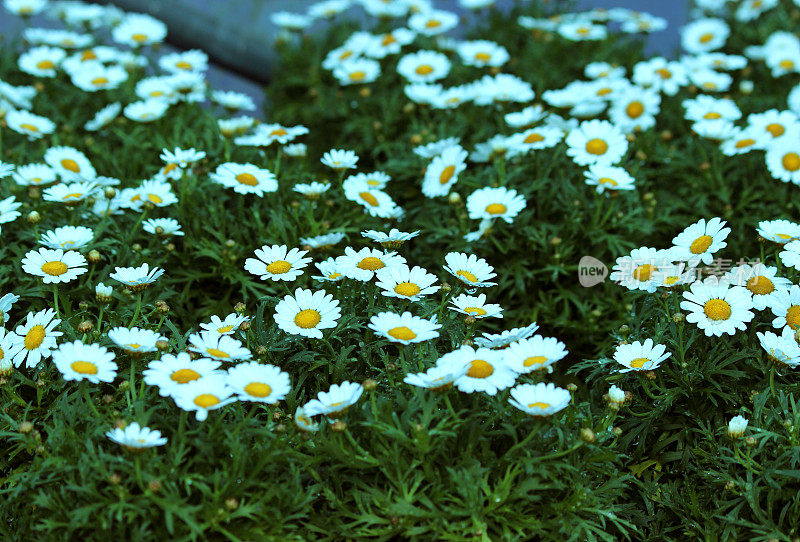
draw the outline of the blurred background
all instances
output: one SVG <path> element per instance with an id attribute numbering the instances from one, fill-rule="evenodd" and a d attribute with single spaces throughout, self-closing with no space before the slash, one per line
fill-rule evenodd
<path id="1" fill-rule="evenodd" d="M 273 43 L 279 31 L 270 21 L 270 15 L 277 11 L 303 13 L 315 0 L 96 0 L 96 3 L 114 4 L 127 11 L 147 13 L 165 22 L 169 29 L 167 40 L 169 46 L 178 49 L 200 48 L 210 55 L 213 65 L 209 73 L 209 81 L 217 88 L 245 92 L 260 102 L 260 85 L 269 79 L 274 62 Z M 687 21 L 689 0 L 586 0 L 568 1 L 550 0 L 557 11 L 584 10 L 595 8 L 623 7 L 653 14 L 668 19 L 669 25 L 666 30 L 648 36 L 647 53 L 673 56 L 679 44 L 679 29 Z M 0 11 L 0 34 L 5 35 L 22 30 L 22 24 L 17 18 Z M 437 8 L 464 13 L 457 0 L 433 0 Z M 55 26 L 54 22 L 38 16 L 32 23 L 42 26 Z M 496 0 L 499 9 L 507 9 L 513 5 L 515 0 Z M 359 8 L 351 9 L 347 16 L 358 17 L 363 13 Z"/>

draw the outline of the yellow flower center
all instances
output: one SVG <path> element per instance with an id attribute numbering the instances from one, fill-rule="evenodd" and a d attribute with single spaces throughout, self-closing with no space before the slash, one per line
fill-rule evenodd
<path id="1" fill-rule="evenodd" d="M 385 265 L 379 258 L 370 256 L 365 258 L 361 260 L 357 266 L 359 269 L 375 271 L 375 270 L 383 268 Z"/>
<path id="2" fill-rule="evenodd" d="M 321 322 L 321 314 L 317 311 L 313 309 L 304 309 L 297 313 L 294 319 L 295 324 L 302 329 L 308 329 L 316 327 Z"/>
<path id="3" fill-rule="evenodd" d="M 96 365 L 90 362 L 86 361 L 76 361 L 70 364 L 71 369 L 77 373 L 82 374 L 98 374 L 98 369 Z"/>
<path id="4" fill-rule="evenodd" d="M 467 373 L 467 376 L 478 379 L 488 378 L 490 376 L 494 373 L 494 369 L 492 365 L 484 360 L 477 359 L 472 361 L 469 369 Z"/>
<path id="5" fill-rule="evenodd" d="M 25 336 L 24 341 L 24 345 L 27 350 L 34 350 L 41 346 L 46 335 L 45 327 L 40 324 L 37 324 L 30 329 Z"/>
<path id="6" fill-rule="evenodd" d="M 349 76 L 350 80 L 355 81 L 360 81 L 365 79 L 366 75 L 367 74 L 363 71 L 354 71 L 349 73 Z"/>
<path id="7" fill-rule="evenodd" d="M 404 341 L 409 341 L 414 339 L 417 335 L 410 328 L 403 326 L 390 329 L 387 333 L 393 338 Z"/>
<path id="8" fill-rule="evenodd" d="M 408 297 L 412 297 L 420 293 L 421 290 L 419 286 L 413 283 L 409 282 L 402 282 L 397 285 L 394 289 L 395 293 Z"/>
<path id="9" fill-rule="evenodd" d="M 534 408 L 545 409 L 550 407 L 551 406 L 549 403 L 543 402 L 536 402 L 528 404 L 528 408 Z"/>
<path id="10" fill-rule="evenodd" d="M 153 203 L 158 204 L 163 202 L 163 199 L 159 196 L 155 194 L 148 194 L 148 199 Z"/>
<path id="11" fill-rule="evenodd" d="M 608 149 L 608 144 L 603 140 L 599 138 L 594 138 L 589 140 L 586 144 L 586 151 L 591 154 L 599 156 L 605 154 Z"/>
<path id="12" fill-rule="evenodd" d="M 177 68 L 183 70 L 192 70 L 194 66 L 190 63 L 186 61 L 180 61 L 175 64 L 176 69 Z"/>
<path id="13" fill-rule="evenodd" d="M 77 162 L 71 159 L 63 159 L 59 162 L 63 168 L 74 173 L 80 173 L 80 167 Z"/>
<path id="14" fill-rule="evenodd" d="M 146 41 L 147 41 L 148 38 L 146 34 L 138 33 L 131 36 L 132 40 L 138 43 L 142 43 Z"/>
<path id="15" fill-rule="evenodd" d="M 68 266 L 60 261 L 51 261 L 42 265 L 41 270 L 45 273 L 51 276 L 60 276 L 68 271 Z"/>
<path id="16" fill-rule="evenodd" d="M 469 314 L 474 314 L 480 316 L 486 315 L 487 311 L 484 309 L 480 307 L 466 307 L 463 311 Z"/>
<path id="17" fill-rule="evenodd" d="M 635 268 L 632 274 L 634 279 L 644 282 L 650 280 L 652 272 L 656 269 L 655 266 L 649 264 L 645 264 L 639 266 Z"/>
<path id="18" fill-rule="evenodd" d="M 707 43 L 713 39 L 714 35 L 710 33 L 706 33 L 702 35 L 699 38 L 700 43 Z"/>
<path id="19" fill-rule="evenodd" d="M 442 185 L 446 184 L 450 181 L 453 176 L 455 172 L 455 166 L 451 165 L 445 167 L 441 173 L 439 179 Z"/>
<path id="20" fill-rule="evenodd" d="M 215 357 L 222 358 L 226 358 L 230 357 L 230 354 L 215 348 L 208 348 L 206 351 L 210 356 Z"/>
<path id="21" fill-rule="evenodd" d="M 756 295 L 764 295 L 772 293 L 775 290 L 773 282 L 769 278 L 762 276 L 754 276 L 748 280 L 746 287 L 751 292 Z"/>
<path id="22" fill-rule="evenodd" d="M 382 46 L 387 46 L 397 41 L 394 36 L 390 33 L 384 35 L 381 42 Z"/>
<path id="23" fill-rule="evenodd" d="M 778 123 L 771 123 L 765 127 L 766 131 L 770 133 L 775 138 L 782 136 L 785 132 L 785 127 Z"/>
<path id="24" fill-rule="evenodd" d="M 543 364 L 547 361 L 547 357 L 543 356 L 532 356 L 524 360 L 523 365 L 525 367 L 529 367 L 533 365 L 539 365 Z"/>
<path id="25" fill-rule="evenodd" d="M 736 142 L 735 147 L 740 149 L 748 147 L 753 145 L 757 142 L 754 140 L 749 138 L 745 138 Z"/>
<path id="26" fill-rule="evenodd" d="M 257 178 L 253 175 L 249 173 L 241 173 L 235 176 L 235 180 L 241 184 L 249 186 L 257 186 L 258 182 Z"/>
<path id="27" fill-rule="evenodd" d="M 786 59 L 779 62 L 780 67 L 789 70 L 787 69 L 791 69 L 794 67 L 794 63 L 792 60 Z"/>
<path id="28" fill-rule="evenodd" d="M 415 72 L 419 75 L 427 75 L 431 74 L 434 70 L 435 69 L 431 66 L 426 64 L 425 64 L 418 66 L 415 70 Z"/>
<path id="29" fill-rule="evenodd" d="M 173 372 L 170 377 L 171 380 L 180 384 L 185 384 L 192 381 L 198 380 L 201 376 L 198 372 L 188 368 L 184 368 Z"/>
<path id="30" fill-rule="evenodd" d="M 342 276 L 341 273 L 335 272 L 334 273 L 330 273 L 328 276 L 329 279 L 334 279 L 338 278 Z"/>
<path id="31" fill-rule="evenodd" d="M 474 58 L 479 61 L 486 62 L 487 62 L 491 59 L 491 55 L 488 53 L 482 52 L 478 52 L 480 53 L 476 53 Z"/>
<path id="32" fill-rule="evenodd" d="M 714 120 L 719 119 L 723 116 L 719 113 L 715 112 L 709 112 L 704 115 L 704 119 L 710 120 Z"/>
<path id="33" fill-rule="evenodd" d="M 105 85 L 109 83 L 108 79 L 104 77 L 98 77 L 91 80 L 90 83 L 95 86 Z"/>
<path id="34" fill-rule="evenodd" d="M 606 185 L 617 186 L 618 184 L 616 180 L 607 177 L 603 177 L 598 179 L 598 183 L 601 184 Z"/>
<path id="35" fill-rule="evenodd" d="M 20 128 L 31 132 L 38 132 L 39 130 L 37 126 L 27 123 L 22 123 L 21 125 L 20 123 Z"/>
<path id="36" fill-rule="evenodd" d="M 272 390 L 270 386 L 264 383 L 258 382 L 252 382 L 244 387 L 245 392 L 252 396 L 261 398 L 269 396 L 271 394 Z"/>
<path id="37" fill-rule="evenodd" d="M 49 70 L 54 68 L 55 66 L 54 62 L 50 60 L 44 60 L 37 63 L 36 67 L 41 70 Z"/>
<path id="38" fill-rule="evenodd" d="M 664 80 L 668 79 L 672 77 L 672 74 L 670 70 L 664 68 L 656 69 L 656 73 Z"/>
<path id="39" fill-rule="evenodd" d="M 359 197 L 371 206 L 375 207 L 379 206 L 379 202 L 375 196 L 369 192 L 360 192 Z"/>
<path id="40" fill-rule="evenodd" d="M 612 89 L 608 87 L 604 87 L 600 89 L 596 92 L 597 97 L 598 96 L 605 96 L 611 93 Z"/>
<path id="41" fill-rule="evenodd" d="M 717 321 L 722 320 L 727 320 L 731 315 L 731 307 L 729 303 L 720 299 L 711 299 L 704 304 L 704 314 L 711 320 Z"/>
<path id="42" fill-rule="evenodd" d="M 229 326 L 224 326 L 217 329 L 218 333 L 225 334 L 223 333 L 228 333 L 233 330 L 234 326 L 232 325 L 227 325 Z"/>
<path id="43" fill-rule="evenodd" d="M 478 278 L 472 273 L 468 271 L 463 270 L 459 270 L 456 274 L 457 275 L 468 281 L 473 283 L 478 281 Z"/>
<path id="44" fill-rule="evenodd" d="M 141 347 L 141 344 L 137 343 L 130 343 L 126 345 L 129 349 L 133 349 L 133 350 L 137 349 Z"/>
<path id="45" fill-rule="evenodd" d="M 647 363 L 651 361 L 649 358 L 645 358 L 644 357 L 640 358 L 637 358 L 631 361 L 630 364 L 632 368 L 636 368 L 637 369 L 641 368 Z"/>
<path id="46" fill-rule="evenodd" d="M 790 328 L 794 330 L 798 329 L 800 326 L 800 305 L 794 305 L 788 308 L 786 316 L 786 321 Z"/>
<path id="47" fill-rule="evenodd" d="M 266 269 L 269 273 L 274 274 L 283 274 L 287 272 L 292 268 L 291 264 L 287 261 L 281 260 L 277 260 L 267 265 Z"/>
<path id="48" fill-rule="evenodd" d="M 782 164 L 784 168 L 788 171 L 794 172 L 800 170 L 800 155 L 795 152 L 791 152 L 784 155 L 782 159 Z"/>
<path id="49" fill-rule="evenodd" d="M 440 26 L 441 22 L 435 19 L 430 19 L 425 23 L 425 27 L 428 28 L 436 28 Z"/>
<path id="50" fill-rule="evenodd" d="M 627 115 L 631 118 L 637 118 L 641 116 L 644 112 L 644 107 L 642 103 L 638 101 L 634 101 L 629 103 L 625 110 Z"/>
<path id="51" fill-rule="evenodd" d="M 531 144 L 540 142 L 544 140 L 545 138 L 541 135 L 539 133 L 533 132 L 524 138 L 523 143 L 527 144 Z"/>
<path id="52" fill-rule="evenodd" d="M 485 209 L 487 213 L 494 215 L 504 214 L 507 210 L 507 207 L 505 205 L 498 203 L 493 203 L 488 205 Z"/>
<path id="53" fill-rule="evenodd" d="M 208 408 L 215 405 L 219 404 L 220 402 L 219 398 L 212 394 L 200 394 L 193 399 L 194 404 L 202 408 Z"/>
<path id="54" fill-rule="evenodd" d="M 710 247 L 713 242 L 713 238 L 708 235 L 702 235 L 693 241 L 690 246 L 690 252 L 694 254 L 702 254 Z"/>

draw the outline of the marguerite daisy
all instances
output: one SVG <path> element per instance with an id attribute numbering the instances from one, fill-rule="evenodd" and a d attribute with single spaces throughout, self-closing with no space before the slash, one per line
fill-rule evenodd
<path id="1" fill-rule="evenodd" d="M 513 406 L 531 416 L 548 416 L 556 413 L 562 410 L 568 406 L 571 400 L 570 392 L 551 383 L 541 382 L 537 384 L 524 384 L 516 386 L 510 390 L 510 394 L 509 403 Z"/>
<path id="2" fill-rule="evenodd" d="M 440 287 L 432 285 L 438 280 L 436 276 L 417 266 L 410 268 L 404 263 L 376 270 L 377 286 L 382 289 L 382 295 L 389 297 L 395 297 L 412 301 L 417 301 L 423 296 L 429 295 L 438 291 Z"/>
<path id="3" fill-rule="evenodd" d="M 733 286 L 726 280 L 721 280 L 713 275 L 702 281 L 697 281 L 691 284 L 690 290 L 683 293 L 684 300 L 680 305 L 681 309 L 689 311 L 685 321 L 696 324 L 708 336 L 720 336 L 725 333 L 732 335 L 736 333 L 737 329 L 744 330 L 753 317 L 753 303 L 751 293 L 746 288 L 739 286 Z"/>
<path id="4" fill-rule="evenodd" d="M 39 248 L 41 249 L 29 251 L 21 261 L 23 270 L 29 274 L 41 277 L 45 284 L 51 284 L 70 282 L 87 271 L 86 258 L 78 252 L 58 249 Z"/>
<path id="5" fill-rule="evenodd" d="M 341 313 L 338 300 L 335 300 L 331 294 L 327 294 L 324 290 L 313 292 L 307 289 L 298 288 L 293 295 L 287 295 L 276 305 L 275 320 L 279 328 L 290 334 L 321 339 L 323 335 L 321 330 L 335 328 Z"/>
<path id="6" fill-rule="evenodd" d="M 241 363 L 228 369 L 227 378 L 227 384 L 238 397 L 239 401 L 249 401 L 273 404 L 283 399 L 290 392 L 290 382 L 288 374 L 275 366 L 253 362 Z"/>
<path id="7" fill-rule="evenodd" d="M 401 314 L 390 312 L 382 312 L 370 318 L 369 328 L 377 334 L 384 337 L 390 341 L 406 345 L 430 340 L 439 336 L 438 330 L 442 326 L 436 322 L 435 316 L 430 320 L 415 316 L 408 312 Z"/>
<path id="8" fill-rule="evenodd" d="M 98 344 L 83 344 L 79 339 L 73 342 L 61 344 L 58 348 L 52 352 L 53 361 L 56 367 L 62 374 L 65 380 L 72 381 L 86 380 L 94 384 L 102 382 L 112 382 L 116 376 L 118 366 L 114 361 L 114 354 Z"/>
<path id="9" fill-rule="evenodd" d="M 647 371 L 655 369 L 665 360 L 671 356 L 671 353 L 666 351 L 666 346 L 659 344 L 655 345 L 653 340 L 649 338 L 642 342 L 638 341 L 628 344 L 622 344 L 617 347 L 613 355 L 615 361 L 622 365 L 624 368 L 617 371 L 623 373 L 633 371 Z"/>
<path id="10" fill-rule="evenodd" d="M 149 427 L 142 427 L 136 421 L 123 428 L 119 428 L 106 432 L 106 436 L 112 441 L 129 449 L 137 450 L 164 445 L 167 441 L 167 437 L 162 437 L 160 431 L 150 429 Z"/>
<path id="11" fill-rule="evenodd" d="M 293 247 L 290 251 L 286 245 L 265 245 L 255 251 L 256 258 L 247 258 L 244 267 L 246 271 L 258 276 L 263 280 L 282 281 L 293 281 L 303 273 L 303 269 L 311 262 L 311 258 L 304 258 L 307 252 Z"/>

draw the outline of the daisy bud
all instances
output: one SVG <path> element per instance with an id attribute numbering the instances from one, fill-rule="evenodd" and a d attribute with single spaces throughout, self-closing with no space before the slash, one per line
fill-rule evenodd
<path id="1" fill-rule="evenodd" d="M 126 391 L 129 389 L 130 385 L 129 381 L 128 380 L 124 380 L 119 384 L 118 389 L 121 391 Z"/>
<path id="2" fill-rule="evenodd" d="M 142 249 L 142 245 L 138 243 L 135 243 L 130 247 L 132 251 L 141 251 Z"/>
<path id="3" fill-rule="evenodd" d="M 738 438 L 742 437 L 746 429 L 748 424 L 748 420 L 741 415 L 737 415 L 729 421 L 728 428 L 728 435 L 732 438 Z"/>
<path id="4" fill-rule="evenodd" d="M 415 107 L 413 103 L 408 103 L 403 107 L 402 111 L 406 114 L 409 114 L 414 111 Z"/>
<path id="5" fill-rule="evenodd" d="M 261 345 L 256 348 L 255 353 L 259 356 L 263 356 L 267 354 L 267 349 L 265 346 Z"/>
<path id="6" fill-rule="evenodd" d="M 114 397 L 113 396 L 109 394 L 105 394 L 103 397 L 103 402 L 107 404 L 109 404 L 113 402 L 114 401 Z"/>
<path id="7" fill-rule="evenodd" d="M 554 246 L 560 245 L 562 242 L 563 241 L 561 237 L 555 236 L 550 239 L 550 244 Z"/>
<path id="8" fill-rule="evenodd" d="M 224 244 L 225 244 L 225 246 L 229 248 L 233 248 L 236 244 L 236 241 L 232 239 L 227 239 Z"/>
<path id="9" fill-rule="evenodd" d="M 122 480 L 120 475 L 116 473 L 112 473 L 109 477 L 108 480 L 112 485 L 116 485 L 120 484 Z"/>
<path id="10" fill-rule="evenodd" d="M 410 143 L 413 145 L 418 145 L 422 143 L 422 136 L 418 134 L 413 134 L 410 139 Z"/>
<path id="11" fill-rule="evenodd" d="M 174 251 L 176 247 L 175 244 L 170 242 L 165 245 L 165 251 L 166 249 L 169 253 L 170 252 Z"/>
<path id="12" fill-rule="evenodd" d="M 752 93 L 754 89 L 754 85 L 753 81 L 747 80 L 743 80 L 742 82 L 741 80 L 739 87 L 740 91 L 744 94 L 750 94 Z"/>
<path id="13" fill-rule="evenodd" d="M 104 190 L 104 197 L 109 200 L 113 199 L 116 195 L 116 189 L 112 187 L 106 187 Z"/>
<path id="14" fill-rule="evenodd" d="M 377 388 L 378 382 L 374 379 L 369 378 L 365 380 L 364 380 L 362 384 L 362 388 L 363 387 L 365 391 L 371 391 Z"/>
<path id="15" fill-rule="evenodd" d="M 672 315 L 672 318 L 675 323 L 679 323 L 685 321 L 685 315 L 679 312 Z"/>
<path id="16" fill-rule="evenodd" d="M 441 287 L 441 291 L 445 294 L 450 292 L 452 290 L 452 286 L 448 283 L 443 283 Z"/>
<path id="17" fill-rule="evenodd" d="M 41 378 L 38 378 L 35 383 L 37 387 L 42 388 L 46 385 L 46 381 Z"/>
<path id="18" fill-rule="evenodd" d="M 733 491 L 735 489 L 736 485 L 734 481 L 730 480 L 725 484 L 725 489 L 729 491 Z"/>
<path id="19" fill-rule="evenodd" d="M 167 313 L 171 310 L 168 304 L 162 300 L 158 300 L 155 302 L 155 306 L 158 311 L 162 313 Z"/>
<path id="20" fill-rule="evenodd" d="M 332 424 L 331 429 L 334 431 L 338 432 L 342 432 L 347 429 L 347 425 L 344 421 L 340 420 L 337 420 Z"/>
<path id="21" fill-rule="evenodd" d="M 569 383 L 566 387 L 568 391 L 573 392 L 577 391 L 578 387 L 577 384 L 573 383 Z"/>
<path id="22" fill-rule="evenodd" d="M 671 131 L 669 130 L 665 130 L 661 132 L 661 139 L 665 141 L 669 141 L 673 139 L 673 135 Z"/>
<path id="23" fill-rule="evenodd" d="M 625 335 L 629 333 L 630 331 L 630 327 L 627 325 L 621 325 L 619 329 L 619 333 Z"/>
<path id="24" fill-rule="evenodd" d="M 709 169 L 710 167 L 710 163 L 706 161 L 707 162 L 703 162 L 699 165 L 699 169 L 704 171 Z"/>
<path id="25" fill-rule="evenodd" d="M 88 261 L 92 263 L 98 263 L 101 259 L 101 253 L 94 249 L 88 252 L 87 257 Z"/>
<path id="26" fill-rule="evenodd" d="M 755 446 L 756 442 L 756 439 L 752 436 L 750 436 L 745 439 L 745 443 L 748 447 L 752 447 Z"/>
<path id="27" fill-rule="evenodd" d="M 78 327 L 78 331 L 82 333 L 87 333 L 92 330 L 94 326 L 92 322 L 88 320 L 84 320 L 79 323 Z"/>
<path id="28" fill-rule="evenodd" d="M 156 479 L 152 480 L 148 483 L 148 488 L 153 492 L 157 492 L 161 490 L 161 484 L 159 480 Z"/>
<path id="29" fill-rule="evenodd" d="M 79 304 L 79 309 L 83 311 L 87 310 L 89 306 L 89 304 L 85 301 L 80 301 Z"/>
<path id="30" fill-rule="evenodd" d="M 38 454 L 44 453 L 45 449 L 43 445 L 39 445 L 35 448 L 35 452 Z"/>
<path id="31" fill-rule="evenodd" d="M 99 301 L 104 302 L 108 302 L 112 299 L 113 287 L 104 285 L 102 282 L 96 285 L 95 290 L 96 296 Z"/>
<path id="32" fill-rule="evenodd" d="M 163 227 L 159 226 L 158 225 L 155 229 L 156 236 L 157 235 L 163 235 L 165 230 L 164 229 Z"/>
<path id="33" fill-rule="evenodd" d="M 595 441 L 595 434 L 592 429 L 588 428 L 583 428 L 580 432 L 580 436 L 582 440 L 588 443 L 591 443 Z"/>
<path id="34" fill-rule="evenodd" d="M 275 426 L 274 429 L 275 432 L 282 433 L 286 432 L 287 427 L 286 425 L 281 423 Z"/>
<path id="35" fill-rule="evenodd" d="M 464 339 L 461 344 L 464 346 L 473 346 L 474 344 L 474 342 L 470 339 Z"/>
<path id="36" fill-rule="evenodd" d="M 448 197 L 449 204 L 456 205 L 460 203 L 461 203 L 462 199 L 459 193 L 455 192 L 451 192 Z"/>
<path id="37" fill-rule="evenodd" d="M 163 352 L 169 349 L 169 342 L 166 340 L 161 339 L 156 341 L 155 345 L 158 350 Z"/>
<path id="38" fill-rule="evenodd" d="M 19 424 L 19 432 L 24 434 L 28 434 L 34 429 L 34 425 L 30 422 L 28 421 L 24 421 Z"/>
<path id="39" fill-rule="evenodd" d="M 465 317 L 465 322 L 467 325 L 471 325 L 475 323 L 477 321 L 475 317 L 473 315 L 469 315 Z"/>
<path id="40" fill-rule="evenodd" d="M 238 314 L 240 314 L 244 313 L 246 309 L 246 305 L 242 302 L 238 302 L 234 307 L 234 311 Z"/>
<path id="41" fill-rule="evenodd" d="M 245 321 L 240 324 L 239 329 L 243 331 L 246 331 L 250 329 L 250 323 L 249 321 Z"/>
<path id="42" fill-rule="evenodd" d="M 612 385 L 609 390 L 608 395 L 609 404 L 618 408 L 625 402 L 626 396 L 625 391 L 615 385 Z"/>
<path id="43" fill-rule="evenodd" d="M 618 427 L 613 427 L 612 432 L 615 436 L 620 436 L 623 432 L 622 428 Z"/>
<path id="44" fill-rule="evenodd" d="M 398 365 L 392 362 L 386 364 L 386 370 L 389 371 L 395 371 L 398 369 Z"/>
<path id="45" fill-rule="evenodd" d="M 41 219 L 41 215 L 36 211 L 32 211 L 27 215 L 26 219 L 29 223 L 34 224 L 38 223 Z"/>
<path id="46" fill-rule="evenodd" d="M 0 360 L 0 376 L 7 376 L 11 374 L 13 370 L 13 366 L 12 362 L 13 358 L 8 356 L 3 356 Z"/>
<path id="47" fill-rule="evenodd" d="M 647 160 L 647 154 L 643 151 L 640 150 L 635 153 L 635 157 L 640 160 L 645 161 L 643 160 Z"/>
<path id="48" fill-rule="evenodd" d="M 238 500 L 234 498 L 229 498 L 225 500 L 225 505 L 230 511 L 235 510 L 238 508 L 239 504 Z"/>
<path id="49" fill-rule="evenodd" d="M 369 87 L 362 87 L 359 91 L 360 96 L 365 98 L 370 96 L 371 95 L 371 91 Z"/>
<path id="50" fill-rule="evenodd" d="M 280 421 L 283 416 L 282 412 L 279 410 L 277 410 L 272 413 L 272 415 L 273 421 L 277 422 Z"/>
<path id="51" fill-rule="evenodd" d="M 651 381 L 656 379 L 656 374 L 652 371 L 647 371 L 645 374 L 646 378 Z"/>
<path id="52" fill-rule="evenodd" d="M 783 421 L 782 424 L 786 429 L 791 429 L 793 424 L 792 420 L 788 419 L 787 419 Z"/>

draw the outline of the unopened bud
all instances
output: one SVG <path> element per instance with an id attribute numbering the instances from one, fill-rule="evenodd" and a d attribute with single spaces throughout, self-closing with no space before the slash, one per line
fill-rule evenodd
<path id="1" fill-rule="evenodd" d="M 36 211 L 31 211 L 26 217 L 26 219 L 29 223 L 34 224 L 38 223 L 41 219 L 41 215 Z"/>
<path id="2" fill-rule="evenodd" d="M 377 388 L 378 383 L 375 379 L 369 378 L 365 380 L 364 380 L 362 384 L 362 386 L 365 391 L 371 391 Z"/>
<path id="3" fill-rule="evenodd" d="M 338 432 L 342 432 L 346 430 L 347 426 L 347 425 L 344 421 L 340 420 L 337 420 L 332 424 L 331 429 L 334 431 Z"/>
<path id="4" fill-rule="evenodd" d="M 578 390 L 578 388 L 577 384 L 573 383 L 569 383 L 566 387 L 569 392 L 573 393 Z"/>
<path id="5" fill-rule="evenodd" d="M 234 307 L 234 311 L 239 314 L 240 314 L 244 313 L 246 309 L 246 305 L 242 302 L 238 302 Z"/>
<path id="6" fill-rule="evenodd" d="M 153 492 L 157 492 L 161 490 L 161 484 L 159 480 L 155 479 L 152 479 L 148 484 L 148 488 Z"/>
<path id="7" fill-rule="evenodd" d="M 170 345 L 168 340 L 160 339 L 156 341 L 155 345 L 158 350 L 163 352 L 164 351 L 168 350 Z"/>
<path id="8" fill-rule="evenodd" d="M 230 498 L 226 499 L 225 504 L 226 508 L 230 510 L 235 510 L 238 508 L 239 504 L 238 500 L 234 498 Z"/>
<path id="9" fill-rule="evenodd" d="M 101 259 L 101 253 L 94 249 L 88 252 L 87 257 L 88 261 L 92 263 L 98 263 Z"/>
<path id="10" fill-rule="evenodd" d="M 28 421 L 24 421 L 19 424 L 19 429 L 20 433 L 27 434 L 28 434 L 34 429 L 34 425 L 30 422 Z"/>
<path id="11" fill-rule="evenodd" d="M 92 322 L 88 320 L 84 320 L 79 323 L 78 327 L 78 331 L 82 333 L 87 333 L 92 330 L 94 326 Z"/>
<path id="12" fill-rule="evenodd" d="M 591 443 L 595 441 L 595 434 L 592 429 L 588 428 L 583 428 L 580 432 L 580 436 L 582 440 L 588 443 Z"/>

